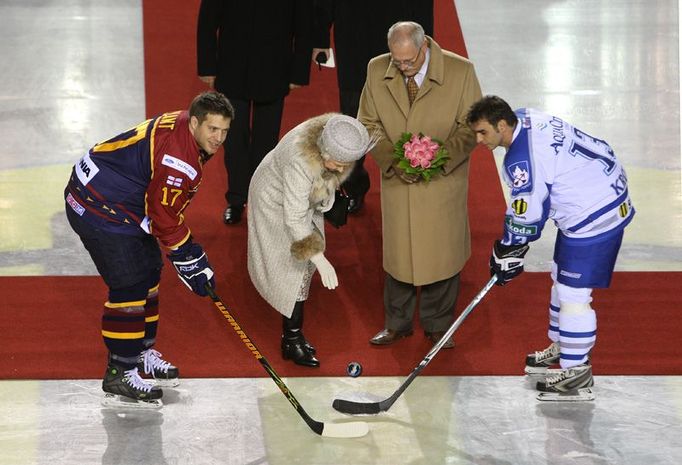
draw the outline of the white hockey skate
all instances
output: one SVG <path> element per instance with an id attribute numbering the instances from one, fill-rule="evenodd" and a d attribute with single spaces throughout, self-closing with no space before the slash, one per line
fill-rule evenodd
<path id="1" fill-rule="evenodd" d="M 537 396 L 537 400 L 544 401 L 568 402 L 593 401 L 595 397 L 592 387 L 594 383 L 592 373 L 592 368 L 590 364 L 584 364 L 558 371 L 559 373 L 548 376 L 545 381 L 539 381 L 536 386 L 537 390 L 541 392 Z"/>
<path id="2" fill-rule="evenodd" d="M 553 372 L 559 372 L 550 368 L 553 366 L 558 366 L 560 358 L 560 345 L 556 342 L 552 342 L 547 348 L 541 351 L 537 351 L 532 354 L 528 354 L 526 358 L 526 366 L 524 372 L 528 375 L 544 375 Z"/>
<path id="3" fill-rule="evenodd" d="M 102 402 L 103 407 L 116 408 L 151 409 L 160 409 L 163 405 L 161 398 L 163 394 L 161 389 L 147 382 L 140 377 L 137 368 L 126 370 L 114 364 L 110 363 L 107 368 L 106 374 L 102 384 L 102 388 L 105 392 L 105 396 Z"/>
<path id="4" fill-rule="evenodd" d="M 175 387 L 179 385 L 179 372 L 178 368 L 161 358 L 162 354 L 154 349 L 150 348 L 141 353 L 137 368 L 146 375 L 151 375 L 152 377 L 149 381 L 156 386 L 165 387 Z"/>

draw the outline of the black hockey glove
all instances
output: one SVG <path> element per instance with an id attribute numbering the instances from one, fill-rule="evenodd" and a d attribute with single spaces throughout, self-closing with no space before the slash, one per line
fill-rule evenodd
<path id="1" fill-rule="evenodd" d="M 208 284 L 211 288 L 215 287 L 214 273 L 202 248 L 199 244 L 191 242 L 191 239 L 177 249 L 168 254 L 169 259 L 175 268 L 181 281 L 195 293 L 201 296 L 206 296 L 207 292 L 204 285 Z"/>
<path id="2" fill-rule="evenodd" d="M 502 286 L 523 272 L 524 268 L 524 257 L 529 249 L 528 244 L 520 245 L 503 245 L 499 240 L 494 243 L 493 251 L 490 260 L 490 267 L 491 275 L 497 275 L 497 280 L 496 284 Z"/>

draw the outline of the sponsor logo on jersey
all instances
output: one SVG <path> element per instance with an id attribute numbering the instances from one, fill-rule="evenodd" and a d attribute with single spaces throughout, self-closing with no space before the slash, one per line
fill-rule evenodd
<path id="1" fill-rule="evenodd" d="M 510 177 L 512 181 L 512 185 L 514 189 L 518 189 L 528 184 L 529 182 L 529 169 L 527 161 L 522 161 L 509 165 L 507 169 Z"/>
<path id="2" fill-rule="evenodd" d="M 514 222 L 511 216 L 506 216 L 505 219 L 506 228 L 515 235 L 524 236 L 531 236 L 536 235 L 537 231 L 537 226 L 531 225 L 527 225 Z"/>
<path id="3" fill-rule="evenodd" d="M 169 185 L 177 187 L 180 187 L 182 183 L 183 178 L 180 177 L 176 177 L 169 175 L 166 182 Z"/>
<path id="4" fill-rule="evenodd" d="M 75 212 L 80 216 L 82 216 L 85 211 L 85 208 L 76 201 L 71 194 L 72 193 L 69 193 L 66 198 L 67 203 L 68 203 Z"/>
<path id="5" fill-rule="evenodd" d="M 512 202 L 512 208 L 515 214 L 518 216 L 525 214 L 528 208 L 528 204 L 525 200 L 521 199 L 517 199 Z"/>
<path id="6" fill-rule="evenodd" d="M 86 185 L 90 182 L 99 171 L 98 167 L 95 164 L 92 160 L 89 153 L 88 153 L 77 162 L 75 166 L 75 171 L 78 178 L 82 185 Z"/>
<path id="7" fill-rule="evenodd" d="M 623 218 L 627 217 L 630 210 L 629 199 L 628 200 L 628 201 L 622 203 L 619 207 L 619 215 Z"/>
<path id="8" fill-rule="evenodd" d="M 185 162 L 173 156 L 164 153 L 161 163 L 164 165 L 186 174 L 191 180 L 195 179 L 198 173 L 192 166 Z"/>

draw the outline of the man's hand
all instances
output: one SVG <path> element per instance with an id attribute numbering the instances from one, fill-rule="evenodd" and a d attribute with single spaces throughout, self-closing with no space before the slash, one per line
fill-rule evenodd
<path id="1" fill-rule="evenodd" d="M 216 77 L 217 76 L 199 76 L 199 79 L 205 83 L 212 89 L 214 89 L 214 85 Z"/>
<path id="2" fill-rule="evenodd" d="M 524 257 L 529 249 L 528 244 L 520 245 L 503 245 L 499 240 L 494 243 L 493 251 L 490 260 L 490 264 L 491 276 L 496 274 L 498 278 L 496 284 L 502 286 L 520 274 L 524 271 Z"/>
<path id="3" fill-rule="evenodd" d="M 335 270 L 331 264 L 321 252 L 309 258 L 316 267 L 319 274 L 322 280 L 324 287 L 331 290 L 335 289 L 338 285 L 338 279 Z"/>
<path id="4" fill-rule="evenodd" d="M 213 289 L 215 286 L 214 273 L 201 246 L 189 240 L 177 249 L 172 251 L 167 256 L 177 271 L 179 279 L 189 288 L 195 293 L 201 296 L 208 295 L 205 287 L 207 283 Z"/>
<path id="5" fill-rule="evenodd" d="M 313 48 L 312 53 L 312 61 L 313 61 L 319 64 L 320 63 L 326 63 L 326 62 L 329 58 L 329 49 L 323 48 Z M 321 55 L 318 54 L 323 54 Z"/>
<path id="6" fill-rule="evenodd" d="M 408 174 L 402 169 L 398 166 L 398 162 L 397 161 L 393 163 L 392 167 L 397 176 L 404 182 L 408 184 L 412 184 L 421 180 L 421 176 L 417 174 Z"/>

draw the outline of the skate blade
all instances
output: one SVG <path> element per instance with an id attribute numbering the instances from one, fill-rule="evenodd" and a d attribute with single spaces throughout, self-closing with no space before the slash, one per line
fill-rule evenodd
<path id="1" fill-rule="evenodd" d="M 169 379 L 165 379 L 153 378 L 151 379 L 147 379 L 145 380 L 149 382 L 155 386 L 160 387 L 164 387 L 171 388 L 179 386 L 180 383 L 179 378 Z"/>
<path id="2" fill-rule="evenodd" d="M 526 366 L 524 370 L 524 374 L 531 376 L 540 376 L 551 375 L 559 373 L 562 370 L 559 368 L 533 367 Z"/>
<path id="3" fill-rule="evenodd" d="M 164 406 L 160 399 L 145 401 L 140 401 L 123 396 L 107 393 L 106 392 L 102 401 L 102 406 L 106 408 L 126 409 L 147 410 L 157 410 Z"/>
<path id="4" fill-rule="evenodd" d="M 578 402 L 591 401 L 595 400 L 595 394 L 591 388 L 584 388 L 566 393 L 559 393 L 541 392 L 536 396 L 537 400 L 547 402 Z"/>

